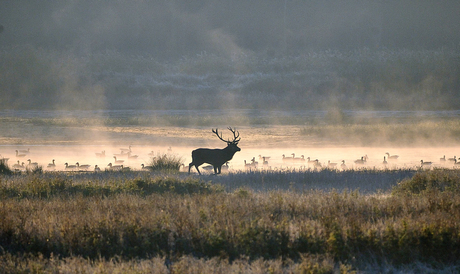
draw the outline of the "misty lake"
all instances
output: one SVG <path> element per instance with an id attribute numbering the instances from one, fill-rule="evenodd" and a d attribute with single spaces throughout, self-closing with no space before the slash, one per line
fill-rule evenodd
<path id="1" fill-rule="evenodd" d="M 248 163 L 253 159 L 260 162 L 259 168 L 273 169 L 294 168 L 313 168 L 308 162 L 299 160 L 292 162 L 283 160 L 282 154 L 288 157 L 318 159 L 324 168 L 330 162 L 339 164 L 344 161 L 348 168 L 414 168 L 420 166 L 420 160 L 433 162 L 432 166 L 447 167 L 455 167 L 453 162 L 441 162 L 440 158 L 446 155 L 447 159 L 460 153 L 458 143 L 438 142 L 429 145 L 402 146 L 396 142 L 368 145 L 332 139 L 327 134 L 310 136 L 309 131 L 314 126 L 316 130 L 329 127 L 339 127 L 335 122 L 331 124 L 327 121 L 331 111 L 316 111 L 310 110 L 298 111 L 238 110 L 117 110 L 51 111 L 28 110 L 24 111 L 2 110 L 0 114 L 1 124 L 0 147 L 0 155 L 9 159 L 11 165 L 18 161 L 27 163 L 28 158 L 45 166 L 55 158 L 58 169 L 64 169 L 64 162 L 97 165 L 103 168 L 109 163 L 114 161 L 113 156 L 120 153 L 120 148 L 132 145 L 132 154 L 139 156 L 134 159 L 123 159 L 125 165 L 137 170 L 151 160 L 151 153 L 158 155 L 165 153 L 171 153 L 181 158 L 186 165 L 191 161 L 191 151 L 199 147 L 222 148 L 226 146 L 211 133 L 211 128 L 220 128 L 226 138 L 232 136 L 224 129 L 228 126 L 236 127 L 241 133 L 242 140 L 240 144 L 242 151 L 236 154 L 230 164 L 230 168 L 237 170 L 244 168 L 244 160 Z M 343 125 L 339 126 L 347 129 L 349 121 L 356 121 L 370 128 L 375 121 L 379 123 L 410 125 L 418 121 L 431 121 L 435 126 L 440 121 L 457 121 L 460 116 L 460 110 L 444 111 L 360 111 L 344 110 L 340 112 Z M 400 155 L 398 160 L 382 164 L 387 153 Z M 31 153 L 21 157 L 16 157 L 15 150 L 22 150 L 30 148 Z M 366 155 L 368 159 L 365 165 L 354 164 L 354 161 Z M 263 168 L 261 155 L 269 158 L 269 164 Z M 106 151 L 106 157 L 102 159 L 95 156 L 102 151 Z"/>
<path id="2" fill-rule="evenodd" d="M 207 116 L 220 117 L 245 116 L 255 118 L 266 118 L 273 119 L 276 117 L 302 117 L 306 119 L 324 118 L 328 112 L 327 110 L 270 110 L 245 109 L 207 109 L 202 110 L 79 110 L 74 110 L 70 111 L 64 110 L 47 111 L 43 110 L 0 110 L 0 117 L 35 118 L 55 118 L 70 117 L 78 119 L 81 118 L 120 118 L 118 119 L 141 117 L 164 116 L 178 116 L 201 117 Z M 342 110 L 343 114 L 351 118 L 359 118 L 363 119 L 370 118 L 407 119 L 442 118 L 460 118 L 460 110 L 430 111 L 380 111 L 358 110 Z"/>

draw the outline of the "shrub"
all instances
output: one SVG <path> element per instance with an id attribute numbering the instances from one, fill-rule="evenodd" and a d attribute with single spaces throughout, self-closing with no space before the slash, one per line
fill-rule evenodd
<path id="1" fill-rule="evenodd" d="M 416 173 L 413 177 L 409 179 L 403 180 L 396 186 L 392 190 L 392 194 L 394 195 L 403 194 L 401 195 L 422 194 L 428 192 L 438 191 L 443 192 L 449 192 L 460 193 L 460 170 L 435 169 L 433 170 L 423 171 Z"/>
<path id="2" fill-rule="evenodd" d="M 152 158 L 152 160 L 149 166 L 148 167 L 153 171 L 157 171 L 178 172 L 180 167 L 182 163 L 182 159 L 181 158 L 174 155 L 168 154 L 164 154 L 157 157 Z"/>
<path id="3" fill-rule="evenodd" d="M 11 175 L 13 173 L 11 169 L 2 161 L 0 163 L 0 174 L 9 175 Z"/>

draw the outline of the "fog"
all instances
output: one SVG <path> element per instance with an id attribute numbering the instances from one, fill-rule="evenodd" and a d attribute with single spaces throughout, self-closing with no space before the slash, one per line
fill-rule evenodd
<path id="1" fill-rule="evenodd" d="M 164 151 L 172 145 L 188 164 L 191 149 L 198 146 L 221 147 L 208 134 L 211 128 L 232 126 L 246 129 L 241 144 L 244 149 L 236 156 L 235 167 L 243 167 L 243 162 L 264 153 L 274 155 L 274 166 L 282 168 L 281 155 L 293 153 L 326 161 L 353 161 L 366 154 L 371 156 L 372 166 L 379 166 L 387 149 L 399 150 L 409 155 L 398 167 L 417 165 L 421 157 L 438 159 L 460 144 L 458 107 L 460 103 L 460 1 L 370 1 L 262 0 L 240 1 L 112 1 L 54 0 L 50 1 L 0 1 L 0 85 L 1 153 L 13 159 L 16 146 L 39 145 L 54 146 L 51 151 L 58 152 L 61 146 L 95 146 L 88 150 L 78 147 L 65 155 L 87 152 L 63 161 L 85 161 L 95 164 L 94 153 L 104 148 L 114 154 L 121 145 L 135 144 L 143 154 L 150 149 Z M 198 138 L 192 134 L 176 135 L 182 128 L 197 129 Z M 433 146 L 433 152 L 417 156 L 412 152 Z M 52 156 L 40 151 L 41 160 L 45 166 Z M 345 149 L 336 155 L 330 154 L 334 147 Z M 309 153 L 315 146 L 326 150 Z M 133 161 L 133 168 L 138 168 L 142 161 Z M 349 156 L 348 148 L 357 151 Z"/>
<path id="2" fill-rule="evenodd" d="M 11 109 L 215 109 L 223 108 L 238 109 L 325 109 L 331 106 L 346 109 L 455 109 L 459 102 L 460 19 L 457 12 L 460 8 L 458 1 L 277 1 L 169 1 L 75 1 L 1 1 L 0 6 L 0 24 L 4 28 L 0 35 L 0 87 L 2 91 L 1 107 Z"/>
<path id="3" fill-rule="evenodd" d="M 78 53 L 92 53 L 100 51 L 111 50 L 136 54 L 150 54 L 156 58 L 169 60 L 206 51 L 218 54 L 239 54 L 243 52 L 268 52 L 273 55 L 298 54 L 308 50 L 374 48 L 436 49 L 448 46 L 458 46 L 460 39 L 458 32 L 460 24 L 458 13 L 460 5 L 457 1 L 368 1 L 292 1 L 263 1 L 259 0 L 230 2 L 226 1 L 149 1 L 96 1 L 73 0 L 40 2 L 32 1 L 2 1 L 0 13 L 1 23 L 4 27 L 1 45 L 27 44 L 57 50 L 70 49 Z"/>

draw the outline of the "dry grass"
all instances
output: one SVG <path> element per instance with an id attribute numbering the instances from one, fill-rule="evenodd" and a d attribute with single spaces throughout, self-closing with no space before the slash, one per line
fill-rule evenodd
<path id="1" fill-rule="evenodd" d="M 460 241 L 459 233 L 460 201 L 457 190 L 460 183 L 458 171 L 435 170 L 418 173 L 411 179 L 404 180 L 393 189 L 394 193 L 364 195 L 357 191 L 291 190 L 273 190 L 255 191 L 249 187 L 225 191 L 213 181 L 226 177 L 207 176 L 209 183 L 197 178 L 177 175 L 140 175 L 136 173 L 103 173 L 95 175 L 72 175 L 26 174 L 0 177 L 0 247 L 1 273 L 17 269 L 21 272 L 75 272 L 90 273 L 107 271 L 148 273 L 155 269 L 159 273 L 226 273 L 230 272 L 263 273 L 271 272 L 278 273 L 331 273 L 335 271 L 372 270 L 378 271 L 409 272 L 421 269 L 459 271 Z M 407 185 L 424 183 L 420 178 L 429 178 L 432 182 L 442 180 L 452 187 L 432 187 L 424 192 L 414 192 Z M 349 173 L 320 173 L 318 180 L 335 180 L 353 189 L 354 184 L 347 180 Z M 278 173 L 271 180 L 289 181 L 297 175 L 293 173 Z M 245 181 L 245 174 L 228 175 L 227 180 Z M 251 174 L 247 174 L 247 181 L 254 180 Z M 383 176 L 385 171 L 373 172 Z"/>

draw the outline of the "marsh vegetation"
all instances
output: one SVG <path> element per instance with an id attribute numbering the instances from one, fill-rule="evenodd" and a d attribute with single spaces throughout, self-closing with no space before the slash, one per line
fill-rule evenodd
<path id="1" fill-rule="evenodd" d="M 459 219 L 460 211 L 460 173 L 456 170 L 437 169 L 428 171 L 418 170 L 402 170 L 390 172 L 371 170 L 341 172 L 327 171 L 237 173 L 220 176 L 188 176 L 177 174 L 134 172 L 106 172 L 85 174 L 45 173 L 43 174 L 0 175 L 0 220 L 1 272 L 10 272 L 14 270 L 47 272 L 66 271 L 96 272 L 101 271 L 134 271 L 140 273 L 190 272 L 207 273 L 239 271 L 257 273 L 273 272 L 318 273 L 365 271 L 385 272 L 458 271 L 460 255 Z M 362 183 L 379 185 L 371 190 L 361 191 Z M 380 177 L 384 177 L 381 183 L 377 183 Z"/>

